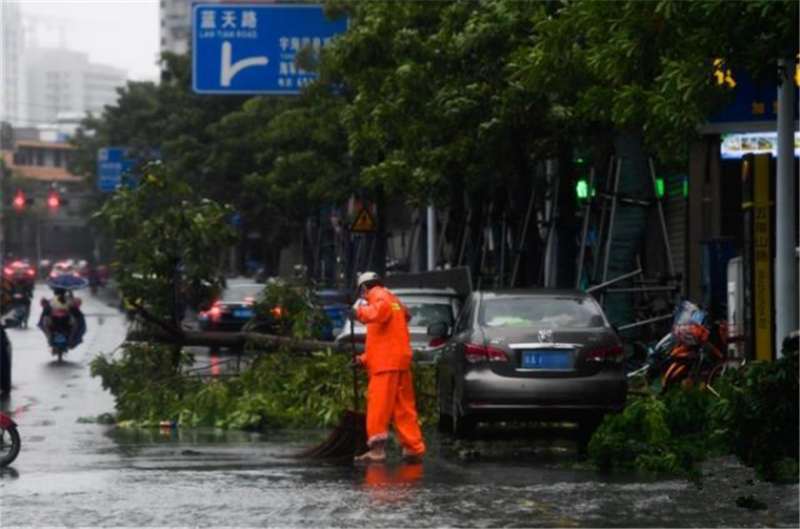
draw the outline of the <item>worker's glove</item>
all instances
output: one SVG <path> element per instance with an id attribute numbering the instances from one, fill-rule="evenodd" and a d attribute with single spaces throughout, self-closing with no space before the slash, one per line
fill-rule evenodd
<path id="1" fill-rule="evenodd" d="M 363 368 L 363 364 L 361 362 L 358 357 L 354 357 L 350 360 L 349 365 L 349 367 L 354 370 Z"/>

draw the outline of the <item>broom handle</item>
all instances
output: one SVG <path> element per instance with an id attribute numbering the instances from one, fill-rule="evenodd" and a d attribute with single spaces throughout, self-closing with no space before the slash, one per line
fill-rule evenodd
<path id="1" fill-rule="evenodd" d="M 353 373 L 353 400 L 354 410 L 358 412 L 359 406 L 359 394 L 357 366 L 354 362 L 357 362 L 357 356 L 355 344 L 355 334 L 354 330 L 355 324 L 355 311 L 353 311 L 351 322 L 351 327 L 350 331 L 351 337 L 351 348 L 354 365 L 352 369 Z"/>

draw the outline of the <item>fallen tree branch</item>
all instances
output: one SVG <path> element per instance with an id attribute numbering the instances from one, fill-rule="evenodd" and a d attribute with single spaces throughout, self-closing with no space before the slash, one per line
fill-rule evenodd
<path id="1" fill-rule="evenodd" d="M 167 333 L 171 335 L 180 336 L 183 334 L 183 330 L 160 318 L 152 314 L 139 303 L 135 301 L 130 301 L 130 303 L 134 308 L 138 315 L 142 317 L 146 321 L 155 324 Z"/>
<path id="2" fill-rule="evenodd" d="M 164 332 L 158 332 L 137 330 L 129 333 L 127 337 L 127 341 L 150 342 L 191 346 L 238 348 L 244 348 L 248 345 L 258 346 L 268 349 L 277 349 L 284 347 L 300 352 L 310 353 L 328 350 L 335 352 L 346 353 L 352 353 L 351 345 L 347 343 L 326 342 L 314 340 L 301 340 L 273 335 L 248 332 L 235 332 L 229 333 L 182 330 L 180 335 Z M 363 352 L 363 345 L 356 343 L 356 352 Z"/>

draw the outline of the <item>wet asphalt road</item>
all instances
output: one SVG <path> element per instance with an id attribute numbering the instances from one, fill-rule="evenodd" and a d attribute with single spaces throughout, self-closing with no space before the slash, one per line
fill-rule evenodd
<path id="1" fill-rule="evenodd" d="M 9 331 L 14 347 L 14 394 L 2 407 L 19 422 L 24 447 L 16 463 L 0 474 L 0 526 L 173 526 L 476 527 L 709 527 L 798 526 L 798 485 L 776 487 L 762 482 L 746 483 L 754 474 L 731 459 L 715 459 L 704 466 L 703 490 L 683 480 L 608 477 L 570 468 L 575 446 L 569 439 L 531 440 L 531 432 L 516 432 L 510 442 L 504 433 L 489 433 L 484 440 L 470 445 L 455 445 L 428 432 L 430 454 L 422 466 L 396 463 L 365 468 L 318 465 L 290 457 L 321 438 L 324 432 L 280 432 L 267 435 L 207 430 L 128 430 L 79 420 L 113 411 L 113 400 L 89 374 L 88 362 L 99 353 L 113 351 L 124 337 L 124 319 L 117 311 L 85 293 L 88 332 L 84 344 L 58 364 L 49 354 L 39 329 Z M 769 509 L 749 512 L 733 505 L 737 496 L 751 494 L 766 503 Z"/>

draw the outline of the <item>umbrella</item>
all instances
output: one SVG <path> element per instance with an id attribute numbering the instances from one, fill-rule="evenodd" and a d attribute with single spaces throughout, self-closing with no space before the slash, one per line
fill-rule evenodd
<path id="1" fill-rule="evenodd" d="M 88 286 L 88 280 L 72 275 L 61 275 L 50 279 L 47 284 L 53 289 L 76 290 L 84 288 Z"/>

